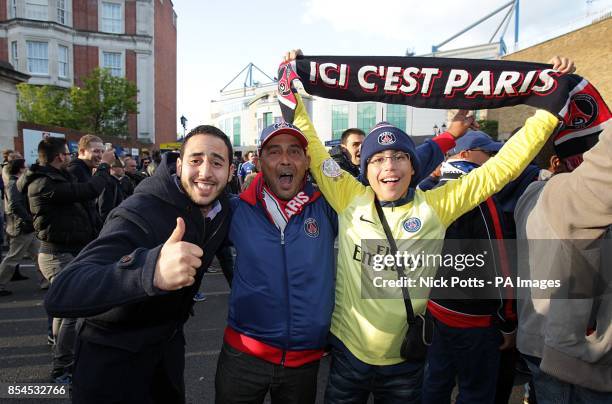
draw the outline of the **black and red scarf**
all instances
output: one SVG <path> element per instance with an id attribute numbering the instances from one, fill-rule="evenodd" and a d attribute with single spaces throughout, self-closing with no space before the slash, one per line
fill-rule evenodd
<path id="1" fill-rule="evenodd" d="M 300 80 L 305 90 L 311 95 L 349 101 L 374 101 L 392 104 L 403 104 L 422 108 L 445 109 L 491 109 L 524 104 L 546 110 L 558 116 L 563 124 L 555 138 L 557 149 L 598 136 L 605 124 L 612 120 L 610 110 L 599 93 L 586 79 L 574 74 L 562 75 L 545 64 L 511 61 L 443 58 L 352 56 L 302 56 L 293 62 L 281 64 L 279 68 L 278 83 L 279 100 L 284 119 L 292 123 L 296 104 L 293 85 L 293 80 Z"/>

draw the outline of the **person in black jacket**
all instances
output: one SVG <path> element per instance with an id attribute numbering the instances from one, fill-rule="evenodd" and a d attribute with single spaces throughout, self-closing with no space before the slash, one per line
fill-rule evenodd
<path id="1" fill-rule="evenodd" d="M 110 172 L 105 172 L 102 176 L 106 179 L 106 184 L 96 203 L 101 220 L 104 222 L 111 210 L 118 206 L 126 198 L 133 193 L 132 185 L 128 178 L 124 176 L 123 163 L 118 159 L 114 159 L 110 167 Z M 122 184 L 122 180 L 127 181 Z"/>
<path id="2" fill-rule="evenodd" d="M 342 169 L 350 173 L 353 177 L 358 178 L 360 171 L 360 155 L 361 145 L 365 138 L 365 134 L 361 129 L 355 128 L 349 128 L 342 133 L 341 138 L 341 144 L 331 149 L 330 154 L 335 161 L 339 164 Z"/>
<path id="3" fill-rule="evenodd" d="M 68 166 L 67 171 L 75 177 L 79 183 L 87 183 L 92 177 L 94 170 L 99 170 L 101 175 L 109 182 L 109 167 L 115 158 L 114 150 L 105 150 L 102 140 L 97 136 L 88 134 L 81 137 L 78 144 L 78 158 L 72 160 Z M 97 199 L 93 199 L 85 203 L 90 220 L 93 224 L 97 234 L 102 227 L 103 219 L 100 214 Z M 99 166 L 105 163 L 106 165 L 102 167 Z"/>
<path id="4" fill-rule="evenodd" d="M 509 230 L 504 220 L 501 207 L 496 194 L 472 210 L 460 217 L 447 228 L 443 254 L 456 256 L 485 254 L 484 265 L 465 265 L 450 267 L 441 266 L 437 275 L 438 279 L 457 277 L 466 280 L 475 278 L 492 286 L 461 288 L 457 285 L 449 292 L 448 287 L 432 288 L 428 309 L 433 318 L 434 325 L 433 338 L 427 357 L 428 364 L 423 383 L 423 403 L 449 403 L 456 379 L 459 389 L 459 401 L 490 403 L 495 401 L 498 371 L 502 350 L 513 349 L 516 329 L 516 314 L 502 287 L 498 291 L 492 284 L 497 276 L 511 276 L 511 266 L 507 258 L 510 254 L 502 240 L 508 236 Z M 503 144 L 492 140 L 486 133 L 478 131 L 470 131 L 457 141 L 456 147 L 451 150 L 452 155 L 441 167 L 441 174 L 438 186 L 443 186 L 446 182 L 456 180 L 483 164 L 500 150 Z"/>
<path id="5" fill-rule="evenodd" d="M 25 174 L 20 177 L 17 183 L 17 190 L 28 196 L 29 208 L 32 215 L 34 228 L 41 243 L 38 259 L 40 270 L 48 281 L 52 283 L 57 275 L 79 252 L 84 246 L 96 237 L 98 230 L 92 221 L 88 206 L 101 192 L 105 183 L 104 179 L 97 175 L 85 183 L 77 183 L 73 176 L 66 170 L 70 160 L 70 154 L 64 138 L 47 137 L 38 144 L 39 164 L 33 164 Z M 73 360 L 74 337 L 76 320 L 72 319 L 55 318 L 53 322 L 53 332 L 56 342 L 54 349 L 53 368 L 51 376 L 54 381 L 65 383 L 70 381 L 70 370 Z M 107 164 L 99 166 L 99 171 L 107 170 Z"/>
<path id="6" fill-rule="evenodd" d="M 125 171 L 125 175 L 130 179 L 132 183 L 134 188 L 143 180 L 148 177 L 145 173 L 139 172 L 137 168 L 137 164 L 136 160 L 132 157 L 127 157 L 124 159 Z"/>
<path id="7" fill-rule="evenodd" d="M 121 201 L 132 195 L 135 187 L 133 183 L 130 178 L 126 175 L 125 168 L 125 163 L 120 159 L 116 159 L 111 165 L 111 175 L 114 179 L 118 181 L 119 187 L 121 194 Z"/>
<path id="8" fill-rule="evenodd" d="M 186 135 L 179 158 L 176 153 L 167 153 L 154 175 L 139 185 L 132 196 L 111 212 L 100 234 L 57 278 L 48 292 L 45 301 L 46 310 L 56 316 L 84 318 L 77 340 L 77 354 L 73 376 L 73 403 L 184 403 L 184 344 L 183 325 L 188 319 L 194 303 L 192 299 L 200 285 L 203 275 L 226 236 L 229 223 L 229 206 L 223 191 L 230 179 L 232 146 L 223 132 L 213 126 L 199 126 Z"/>
<path id="9" fill-rule="evenodd" d="M 16 268 L 25 253 L 28 253 L 38 267 L 37 258 L 39 247 L 39 241 L 36 239 L 32 222 L 32 218 L 26 206 L 26 201 L 23 194 L 17 190 L 16 181 L 26 170 L 24 159 L 15 159 L 7 163 L 9 178 L 6 190 L 6 232 L 10 238 L 9 243 L 10 244 L 9 251 L 7 255 L 0 264 L 0 296 L 10 295 L 12 293 L 4 288 L 11 277 Z"/>

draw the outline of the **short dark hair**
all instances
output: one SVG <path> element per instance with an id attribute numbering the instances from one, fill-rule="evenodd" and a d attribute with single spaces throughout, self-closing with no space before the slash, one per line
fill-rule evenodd
<path id="1" fill-rule="evenodd" d="M 15 159 L 7 163 L 8 167 L 8 171 L 9 175 L 17 175 L 21 169 L 25 168 L 25 160 L 23 159 Z"/>
<path id="2" fill-rule="evenodd" d="M 534 163 L 541 169 L 548 169 L 550 166 L 550 160 L 552 156 L 556 155 L 556 152 L 554 148 L 554 140 L 552 135 L 541 149 L 534 159 Z"/>
<path id="3" fill-rule="evenodd" d="M 358 128 L 349 128 L 344 131 L 341 136 L 341 143 L 342 145 L 346 145 L 348 137 L 352 134 L 355 134 L 360 135 L 365 137 L 366 135 L 364 131 Z"/>
<path id="4" fill-rule="evenodd" d="M 180 155 L 181 159 L 183 158 L 185 149 L 189 139 L 196 135 L 204 134 L 213 136 L 223 140 L 228 150 L 228 160 L 230 164 L 232 163 L 233 149 L 232 145 L 229 139 L 225 133 L 219 129 L 214 126 L 210 125 L 200 125 L 190 131 L 185 137 L 182 146 L 181 144 Z"/>
<path id="5" fill-rule="evenodd" d="M 38 148 L 38 160 L 41 165 L 48 165 L 59 155 L 65 152 L 66 146 L 66 141 L 64 138 L 52 137 L 50 136 L 45 138 L 39 143 Z"/>

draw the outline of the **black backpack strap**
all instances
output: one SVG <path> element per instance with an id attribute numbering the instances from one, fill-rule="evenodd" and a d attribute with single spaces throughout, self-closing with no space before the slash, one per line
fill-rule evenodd
<path id="1" fill-rule="evenodd" d="M 395 256 L 398 249 L 395 241 L 392 235 L 381 206 L 379 200 L 375 197 L 375 207 L 386 236 L 389 243 L 392 254 Z M 415 320 L 415 316 L 408 289 L 403 285 L 402 290 L 407 316 L 407 321 L 409 325 L 414 324 Z M 405 278 L 405 273 L 402 266 L 395 266 L 396 270 L 398 274 L 398 279 Z"/>

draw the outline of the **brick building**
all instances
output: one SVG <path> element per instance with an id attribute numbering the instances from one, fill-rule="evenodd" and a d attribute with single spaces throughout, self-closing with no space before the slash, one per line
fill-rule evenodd
<path id="1" fill-rule="evenodd" d="M 16 70 L 32 76 L 28 83 L 66 87 L 82 84 L 82 79 L 96 66 L 109 68 L 112 74 L 126 78 L 136 83 L 138 88 L 138 114 L 129 117 L 129 137 L 145 142 L 158 144 L 176 140 L 176 16 L 171 0 L 0 0 L 0 61 L 6 61 L 12 64 Z"/>
<path id="2" fill-rule="evenodd" d="M 546 63 L 550 58 L 556 55 L 569 57 L 575 61 L 577 68 L 576 73 L 586 78 L 597 88 L 609 106 L 612 101 L 612 37 L 612 17 L 608 16 L 587 26 L 511 54 L 503 56 L 503 60 L 529 61 Z M 514 107 L 510 107 L 487 111 L 487 119 L 498 121 L 500 138 L 505 138 L 517 127 L 521 126 L 528 117 L 532 115 L 535 109 L 531 107 L 521 105 Z"/>

